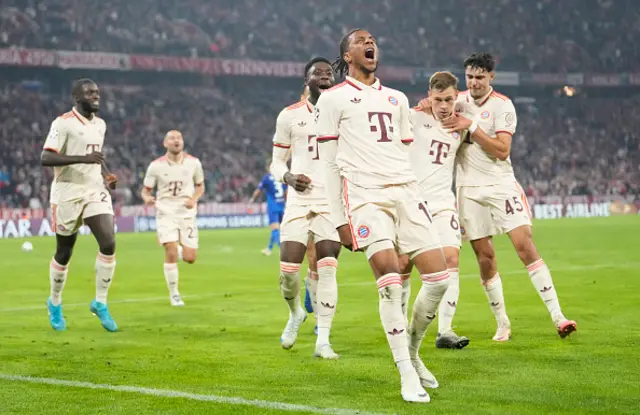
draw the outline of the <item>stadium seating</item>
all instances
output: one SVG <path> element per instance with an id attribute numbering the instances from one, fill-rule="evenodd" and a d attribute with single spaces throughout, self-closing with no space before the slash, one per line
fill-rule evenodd
<path id="1" fill-rule="evenodd" d="M 276 115 L 284 103 L 266 98 L 269 90 L 248 90 L 241 95 L 231 95 L 218 89 L 117 88 L 103 88 L 101 116 L 108 122 L 107 143 L 105 148 L 108 164 L 121 180 L 116 199 L 118 203 L 137 203 L 142 179 L 149 162 L 163 152 L 161 144 L 163 134 L 170 128 L 179 128 L 184 132 L 187 149 L 202 160 L 206 174 L 207 200 L 230 202 L 246 201 L 263 173 L 271 152 L 271 137 Z M 636 100 L 606 100 L 575 97 L 571 99 L 540 100 L 533 104 L 518 104 L 519 118 L 518 131 L 514 138 L 512 157 L 517 177 L 530 195 L 613 194 L 640 194 L 640 103 Z M 3 125 L 0 131 L 0 139 L 9 149 L 0 153 L 0 207 L 30 207 L 47 206 L 49 183 L 52 177 L 52 169 L 39 167 L 39 154 L 51 120 L 58 114 L 68 111 L 68 92 L 63 96 L 32 92 L 17 86 L 2 90 L 0 97 Z"/>
<path id="2" fill-rule="evenodd" d="M 544 72 L 606 72 L 635 71 L 640 69 L 640 52 L 635 40 L 640 38 L 640 16 L 633 0 L 594 0 L 588 8 L 581 0 L 554 1 L 550 0 L 526 1 L 506 0 L 492 3 L 491 7 L 474 0 L 458 0 L 446 2 L 430 2 L 407 0 L 400 3 L 389 0 L 374 2 L 359 0 L 348 1 L 296 2 L 277 0 L 267 2 L 249 1 L 166 0 L 149 2 L 117 0 L 86 0 L 30 1 L 8 0 L 2 2 L 0 47 L 17 46 L 57 49 L 148 53 L 305 61 L 312 53 L 335 57 L 339 40 L 347 29 L 354 26 L 366 27 L 377 36 L 387 63 L 434 68 L 459 64 L 470 52 L 481 50 L 500 52 L 502 69 Z M 505 26 L 504 22 L 518 22 Z"/>

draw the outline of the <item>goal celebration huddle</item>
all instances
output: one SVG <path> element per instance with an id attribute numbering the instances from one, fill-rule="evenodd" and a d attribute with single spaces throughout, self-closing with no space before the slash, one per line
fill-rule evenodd
<path id="1" fill-rule="evenodd" d="M 440 387 L 436 376 L 421 359 L 430 354 L 421 347 L 428 328 L 437 317 L 436 348 L 463 349 L 473 340 L 452 330 L 459 299 L 459 253 L 466 240 L 477 258 L 481 286 L 497 322 L 493 340 L 502 343 L 511 339 L 511 327 L 492 237 L 506 233 L 549 314 L 552 326 L 562 339 L 578 329 L 575 321 L 564 317 L 550 271 L 534 243 L 528 201 L 514 174 L 510 158 L 512 138 L 519 121 L 512 101 L 492 88 L 496 63 L 489 53 L 474 53 L 463 62 L 467 90 L 459 91 L 459 80 L 449 71 L 436 72 L 429 80 L 427 96 L 412 109 L 404 92 L 384 86 L 376 76 L 379 54 L 376 38 L 364 29 L 353 29 L 341 39 L 338 59 L 313 58 L 304 68 L 305 93 L 300 101 L 283 109 L 277 117 L 270 168 L 253 197 L 263 190 L 269 200 L 270 241 L 263 253 L 270 256 L 275 245 L 280 246 L 280 291 L 289 313 L 279 340 L 283 349 L 293 348 L 308 312 L 313 314 L 317 329 L 314 357 L 338 360 L 340 347 L 329 340 L 339 298 L 338 283 L 350 277 L 338 271 L 342 247 L 367 260 L 377 285 L 380 320 L 401 380 L 401 397 L 408 402 L 430 402 L 426 389 Z M 108 332 L 119 329 L 106 304 L 116 265 L 113 212 L 109 190 L 117 185 L 117 179 L 109 170 L 102 151 L 107 125 L 98 115 L 100 100 L 98 85 L 84 78 L 73 85 L 73 109 L 53 121 L 42 152 L 42 165 L 55 167 L 55 178 L 51 189 L 52 217 L 56 235 L 56 252 L 50 263 L 50 296 L 47 301 L 50 325 L 56 330 L 65 330 L 62 296 L 79 227 L 85 222 L 99 244 L 95 268 L 96 296 L 88 306 Z M 156 208 L 158 242 L 166 251 L 163 269 L 171 306 L 185 306 L 178 288 L 178 262 L 195 263 L 198 248 L 197 205 L 204 192 L 204 173 L 200 160 L 186 153 L 181 131 L 170 130 L 162 140 L 167 154 L 149 164 L 140 193 L 145 203 Z M 414 267 L 423 283 L 411 302 L 411 275 Z M 306 255 L 309 267 L 303 287 L 300 270 Z"/>

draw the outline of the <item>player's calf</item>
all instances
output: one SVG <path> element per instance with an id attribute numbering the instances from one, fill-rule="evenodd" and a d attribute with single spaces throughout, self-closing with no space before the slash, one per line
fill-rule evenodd
<path id="1" fill-rule="evenodd" d="M 539 254 L 533 240 L 532 231 L 531 226 L 525 225 L 517 228 L 509 232 L 509 236 L 517 253 L 521 260 L 527 268 L 532 283 L 548 310 L 552 320 L 561 338 L 566 337 L 578 329 L 575 322 L 567 319 L 563 314 L 560 306 L 558 297 L 549 268 Z"/>
<path id="2" fill-rule="evenodd" d="M 379 309 L 380 317 L 394 360 L 401 376 L 401 393 L 404 400 L 412 402 L 429 402 L 429 396 L 421 385 L 420 379 L 411 361 L 409 350 L 409 336 L 407 336 L 407 324 L 402 311 L 402 286 L 397 255 L 392 242 L 387 240 L 370 244 L 365 250 L 371 267 L 377 280 L 379 299 Z"/>
<path id="3" fill-rule="evenodd" d="M 412 362 L 419 376 L 422 386 L 427 387 L 437 387 L 437 382 L 433 376 L 420 361 L 419 349 L 428 327 L 435 318 L 438 307 L 448 287 L 450 278 L 446 266 L 444 255 L 441 248 L 415 252 L 411 258 L 421 275 L 422 285 L 417 295 L 413 308 L 411 321 L 409 327 L 409 351 Z"/>
<path id="4" fill-rule="evenodd" d="M 459 248 L 448 246 L 443 248 L 447 269 L 450 279 L 448 287 L 439 306 L 438 313 L 438 335 L 435 343 L 437 348 L 461 349 L 465 347 L 469 344 L 469 339 L 463 336 L 459 336 L 452 330 L 452 323 L 458 304 L 460 290 L 458 265 L 459 261 Z"/>
<path id="5" fill-rule="evenodd" d="M 178 248 L 179 246 L 177 242 L 164 243 L 165 251 L 165 261 L 163 268 L 165 279 L 169 293 L 170 303 L 173 306 L 184 306 L 184 303 L 179 292 L 179 270 L 177 262 L 179 257 L 178 252 Z"/>
<path id="6" fill-rule="evenodd" d="M 491 308 L 497 322 L 497 328 L 496 333 L 492 339 L 496 341 L 505 341 L 509 340 L 511 335 L 510 322 L 506 312 L 506 308 L 501 278 L 497 270 L 497 262 L 491 236 L 471 241 L 471 244 L 477 259 L 480 270 L 481 282 Z"/>
<path id="7" fill-rule="evenodd" d="M 322 349 L 326 345 L 330 345 L 330 332 L 333 320 L 335 315 L 338 297 L 337 282 L 336 276 L 337 272 L 338 260 L 332 257 L 326 257 L 318 261 L 318 273 L 319 277 L 317 294 L 318 304 L 318 335 L 316 345 L 316 350 Z M 331 358 L 338 358 L 334 353 L 330 353 Z"/>

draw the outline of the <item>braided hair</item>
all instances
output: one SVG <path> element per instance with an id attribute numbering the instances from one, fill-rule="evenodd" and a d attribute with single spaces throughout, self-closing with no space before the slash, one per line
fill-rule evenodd
<path id="1" fill-rule="evenodd" d="M 348 72 L 349 65 L 344 59 L 344 54 L 347 53 L 349 46 L 349 38 L 352 34 L 356 32 L 365 29 L 357 28 L 348 32 L 342 39 L 340 43 L 340 56 L 333 62 L 332 66 L 334 70 L 339 76 L 344 77 Z"/>

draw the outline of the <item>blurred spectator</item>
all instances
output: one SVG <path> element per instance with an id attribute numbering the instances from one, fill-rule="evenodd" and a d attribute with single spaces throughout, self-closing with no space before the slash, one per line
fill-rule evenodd
<path id="1" fill-rule="evenodd" d="M 281 102 L 272 98 L 283 95 L 280 89 L 248 89 L 239 94 L 224 92 L 219 89 L 112 87 L 102 85 L 101 114 L 108 126 L 104 151 L 109 166 L 119 178 L 118 203 L 138 203 L 142 179 L 149 163 L 164 152 L 161 139 L 170 128 L 182 129 L 188 151 L 201 159 L 205 170 L 207 192 L 205 200 L 227 202 L 246 201 L 265 170 L 271 151 L 270 137 Z M 614 194 L 640 194 L 640 101 L 629 99 L 592 99 L 576 97 L 569 99 L 538 100 L 535 104 L 517 105 L 519 114 L 518 129 L 512 145 L 512 160 L 518 178 L 529 195 Z M 68 92 L 61 97 L 26 91 L 19 86 L 0 90 L 0 113 L 4 122 L 0 128 L 0 140 L 7 146 L 0 154 L 0 207 L 34 207 L 48 205 L 48 187 L 52 179 L 52 169 L 39 167 L 39 159 L 43 142 L 51 122 L 56 115 L 69 111 Z M 298 98 L 292 92 L 287 99 L 291 102 Z"/>
<path id="2" fill-rule="evenodd" d="M 640 70 L 640 48 L 635 46 L 640 35 L 640 3 L 633 0 L 485 0 L 461 0 L 441 1 L 405 0 L 296 2 L 287 0 L 257 1 L 159 0 L 149 1 L 108 0 L 2 0 L 0 12 L 0 46 L 17 46 L 59 49 L 168 54 L 188 56 L 216 56 L 258 59 L 303 61 L 316 54 L 332 57 L 337 54 L 340 38 L 350 28 L 365 27 L 377 37 L 386 63 L 434 68 L 458 65 L 473 51 L 489 51 L 501 57 L 500 69 L 545 72 L 615 72 Z"/>

